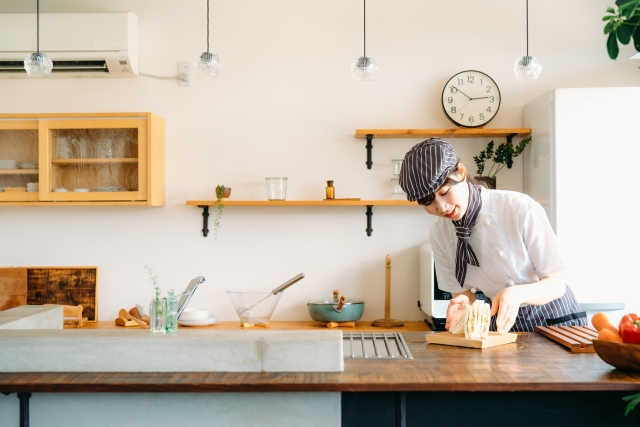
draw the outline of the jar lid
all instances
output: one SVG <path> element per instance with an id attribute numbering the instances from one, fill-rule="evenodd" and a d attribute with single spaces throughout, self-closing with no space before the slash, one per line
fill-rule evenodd
<path id="1" fill-rule="evenodd" d="M 310 301 L 309 300 L 308 304 L 313 305 L 329 305 L 333 306 L 338 304 L 338 301 L 333 300 L 333 296 L 322 300 Z M 345 303 L 346 305 L 351 304 L 363 304 L 364 302 L 363 300 L 359 300 L 355 299 L 347 298 Z"/>

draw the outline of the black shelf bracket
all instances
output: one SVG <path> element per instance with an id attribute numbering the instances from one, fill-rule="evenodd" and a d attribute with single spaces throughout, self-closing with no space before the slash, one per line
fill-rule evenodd
<path id="1" fill-rule="evenodd" d="M 367 160 L 366 164 L 368 169 L 371 169 L 373 163 L 371 159 L 372 155 L 372 150 L 373 146 L 372 144 L 373 134 L 367 134 L 366 136 L 367 142 L 366 146 L 367 152 Z"/>
<path id="2" fill-rule="evenodd" d="M 507 156 L 508 156 L 506 164 L 508 169 L 512 168 L 513 162 L 510 152 L 508 152 Z M 512 143 L 513 139 L 517 134 L 516 133 L 512 133 L 508 135 L 507 136 L 507 144 L 512 147 Z"/>
<path id="3" fill-rule="evenodd" d="M 373 230 L 372 227 L 372 218 L 371 218 L 373 214 L 372 209 L 373 205 L 367 205 L 366 208 L 367 224 L 366 233 L 367 231 L 367 236 L 371 236 Z"/>
<path id="4" fill-rule="evenodd" d="M 202 213 L 203 219 L 203 227 L 202 232 L 204 237 L 207 237 L 209 231 L 208 227 L 209 207 L 210 206 L 198 206 L 199 208 L 203 208 L 203 215 Z"/>
<path id="5" fill-rule="evenodd" d="M 20 410 L 19 408 L 20 416 L 20 422 L 19 427 L 29 427 L 29 400 L 31 396 L 31 392 L 18 392 L 17 396 L 20 402 Z"/>

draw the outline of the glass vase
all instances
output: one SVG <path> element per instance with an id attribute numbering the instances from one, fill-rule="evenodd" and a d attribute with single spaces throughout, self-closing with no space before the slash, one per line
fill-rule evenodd
<path id="1" fill-rule="evenodd" d="M 163 306 L 164 308 L 163 300 L 156 298 L 151 301 L 149 308 L 149 317 L 150 329 L 152 333 L 165 333 L 164 322 Z"/>
<path id="2" fill-rule="evenodd" d="M 178 329 L 178 324 L 177 322 L 178 318 L 177 314 L 178 308 L 178 299 L 174 295 L 174 290 L 169 288 L 167 297 L 164 300 L 164 321 L 165 333 L 176 333 Z"/>

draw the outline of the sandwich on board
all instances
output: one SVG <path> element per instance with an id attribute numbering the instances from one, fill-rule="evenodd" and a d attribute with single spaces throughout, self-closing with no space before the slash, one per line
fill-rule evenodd
<path id="1" fill-rule="evenodd" d="M 464 334 L 466 339 L 480 339 L 487 338 L 488 336 L 490 321 L 490 305 L 481 300 L 476 300 L 472 305 L 467 304 L 466 307 L 465 313 L 449 331 L 453 334 Z"/>

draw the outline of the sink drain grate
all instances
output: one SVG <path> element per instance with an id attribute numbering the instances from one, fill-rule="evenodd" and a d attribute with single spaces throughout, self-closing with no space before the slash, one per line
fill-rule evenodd
<path id="1" fill-rule="evenodd" d="M 414 359 L 404 339 L 400 333 L 394 333 L 349 333 L 343 335 L 343 342 L 345 358 L 358 359 L 391 359 L 395 360 L 410 359 Z"/>

